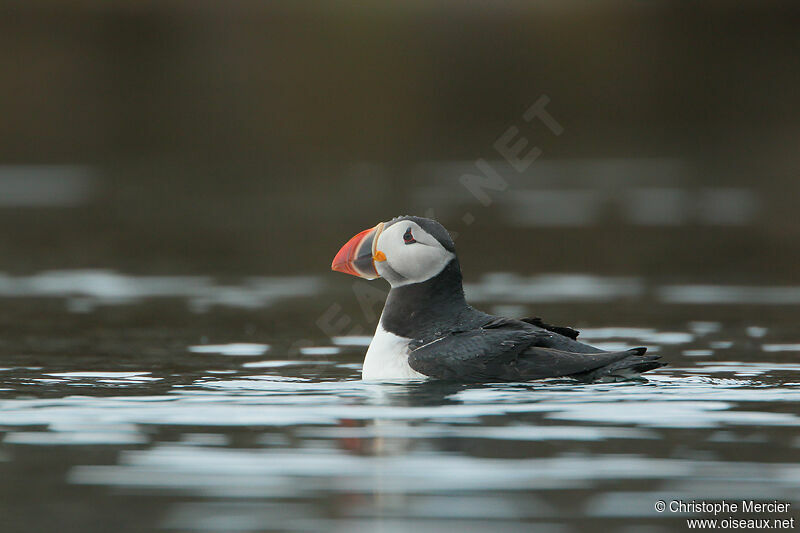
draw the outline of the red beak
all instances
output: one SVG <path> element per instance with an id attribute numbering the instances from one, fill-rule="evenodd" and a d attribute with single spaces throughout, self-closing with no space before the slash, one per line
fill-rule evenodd
<path id="1" fill-rule="evenodd" d="M 334 258 L 331 266 L 332 270 L 348 274 L 367 279 L 374 279 L 380 277 L 375 267 L 374 261 L 374 257 L 376 245 L 376 240 L 383 228 L 383 222 L 376 227 L 360 232 L 348 241 L 339 251 Z"/>

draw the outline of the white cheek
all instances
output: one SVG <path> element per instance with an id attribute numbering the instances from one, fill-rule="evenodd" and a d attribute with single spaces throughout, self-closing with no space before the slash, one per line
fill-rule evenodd
<path id="1" fill-rule="evenodd" d="M 399 251 L 391 255 L 387 254 L 388 267 L 403 278 L 396 280 L 391 279 L 391 272 L 384 275 L 394 287 L 422 282 L 432 278 L 439 274 L 452 259 L 454 255 L 440 247 L 419 244 L 415 244 L 411 249 Z"/>

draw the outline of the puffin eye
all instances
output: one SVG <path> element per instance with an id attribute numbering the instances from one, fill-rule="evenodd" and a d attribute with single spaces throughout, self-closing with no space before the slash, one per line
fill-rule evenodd
<path id="1" fill-rule="evenodd" d="M 412 233 L 411 228 L 408 228 L 405 233 L 403 237 L 405 245 L 406 244 L 412 244 L 417 242 L 414 238 Z"/>

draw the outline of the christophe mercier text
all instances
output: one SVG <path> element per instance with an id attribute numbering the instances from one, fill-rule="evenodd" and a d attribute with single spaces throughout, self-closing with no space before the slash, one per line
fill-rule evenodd
<path id="1" fill-rule="evenodd" d="M 715 502 L 697 501 L 693 500 L 688 502 L 681 500 L 671 500 L 668 507 L 670 512 L 685 513 L 711 513 L 715 514 L 724 513 L 785 513 L 790 511 L 791 503 L 778 501 L 762 502 L 753 500 L 731 501 L 724 500 Z"/>

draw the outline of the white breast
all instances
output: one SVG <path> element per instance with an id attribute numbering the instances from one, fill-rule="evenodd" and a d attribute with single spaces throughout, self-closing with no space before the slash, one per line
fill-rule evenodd
<path id="1" fill-rule="evenodd" d="M 426 376 L 412 369 L 408 363 L 409 344 L 410 339 L 395 335 L 385 330 L 380 323 L 369 346 L 364 362 L 362 372 L 362 379 L 367 380 L 427 379 Z"/>

